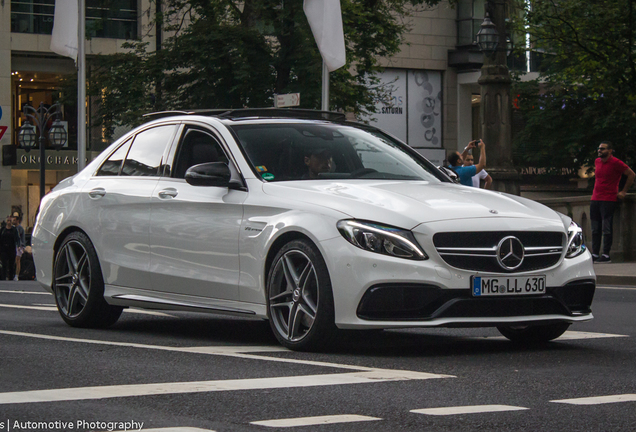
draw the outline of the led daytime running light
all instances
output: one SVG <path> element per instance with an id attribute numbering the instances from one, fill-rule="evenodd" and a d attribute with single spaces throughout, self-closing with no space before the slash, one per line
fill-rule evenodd
<path id="1" fill-rule="evenodd" d="M 370 223 L 364 223 L 348 220 L 343 220 L 338 223 L 338 227 L 341 233 L 352 244 L 364 250 L 400 258 L 419 260 L 424 260 L 429 258 L 421 249 L 414 240 L 409 239 L 409 232 L 395 228 L 378 225 Z M 365 240 L 365 244 L 361 244 L 356 237 L 355 229 L 359 230 Z M 406 256 L 398 253 L 399 248 L 409 253 L 412 256 Z M 374 233 L 379 236 L 374 238 Z M 375 241 L 379 241 L 374 245 Z"/>
<path id="2" fill-rule="evenodd" d="M 578 256 L 585 252 L 586 247 L 584 243 L 584 236 L 582 230 L 575 222 L 571 222 L 570 226 L 568 230 L 568 244 L 566 250 L 566 258 L 573 258 Z"/>

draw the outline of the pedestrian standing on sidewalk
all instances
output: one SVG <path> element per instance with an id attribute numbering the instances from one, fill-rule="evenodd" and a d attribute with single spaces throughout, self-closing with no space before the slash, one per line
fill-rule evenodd
<path id="1" fill-rule="evenodd" d="M 16 267 L 14 280 L 16 281 L 20 279 L 19 278 L 21 271 L 21 258 L 23 254 L 26 244 L 25 231 L 21 224 L 22 218 L 19 212 L 13 212 L 13 224 L 17 230 L 20 239 L 20 243 L 17 249 L 16 254 Z"/>
<path id="2" fill-rule="evenodd" d="M 591 200 L 590 213 L 592 232 L 592 260 L 599 263 L 606 262 L 612 262 L 609 255 L 613 239 L 613 217 L 617 202 L 625 197 L 635 178 L 635 172 L 622 161 L 614 157 L 612 143 L 605 141 L 598 146 L 598 157 L 595 161 L 595 184 Z M 618 190 L 620 180 L 623 174 L 627 175 L 627 180 L 622 190 Z M 601 255 L 601 240 L 603 240 L 603 247 Z"/>
<path id="3" fill-rule="evenodd" d="M 0 278 L 2 280 L 13 280 L 15 276 L 15 262 L 17 249 L 20 241 L 19 239 L 18 230 L 13 225 L 11 216 L 8 216 L 7 218 L 5 227 L 0 230 L 0 259 L 2 263 L 2 274 Z"/>

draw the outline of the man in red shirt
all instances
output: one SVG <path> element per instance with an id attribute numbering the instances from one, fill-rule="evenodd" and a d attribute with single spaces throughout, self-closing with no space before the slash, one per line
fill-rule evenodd
<path id="1" fill-rule="evenodd" d="M 612 144 L 606 141 L 600 144 L 598 148 L 598 157 L 595 161 L 595 182 L 590 209 L 590 215 L 592 230 L 592 257 L 595 262 L 611 262 L 609 255 L 613 238 L 613 216 L 617 202 L 625 197 L 635 178 L 635 173 L 622 161 L 614 157 Z M 619 182 L 623 174 L 627 175 L 627 180 L 622 190 L 618 191 Z M 603 238 L 603 253 L 599 257 L 602 236 Z"/>

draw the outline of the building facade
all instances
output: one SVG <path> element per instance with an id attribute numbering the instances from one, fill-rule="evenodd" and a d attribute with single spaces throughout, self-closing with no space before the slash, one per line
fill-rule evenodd
<path id="1" fill-rule="evenodd" d="M 399 53 L 392 57 L 380 59 L 385 69 L 381 82 L 390 88 L 390 99 L 377 102 L 378 113 L 369 120 L 406 142 L 438 165 L 442 163 L 447 151 L 462 148 L 470 140 L 479 137 L 478 122 L 479 87 L 477 81 L 483 57 L 474 44 L 474 38 L 484 17 L 484 0 L 458 0 L 454 7 L 445 1 L 434 7 L 419 7 L 408 20 L 410 30 Z M 61 77 L 76 71 L 73 59 L 60 57 L 49 50 L 55 0 L 7 0 L 0 5 L 0 144 L 3 148 L 3 163 L 0 167 L 0 217 L 16 210 L 24 214 L 24 227 L 32 227 L 39 202 L 39 152 L 17 149 L 14 161 L 10 151 L 18 142 L 17 134 L 25 118 L 21 111 L 24 103 L 36 107 L 41 103 L 52 104 L 54 93 L 59 91 Z M 119 52 L 125 39 L 143 36 L 153 46 L 155 37 L 148 30 L 150 4 L 148 0 L 114 0 L 116 8 L 102 8 L 100 0 L 87 0 L 87 34 L 91 36 L 86 45 L 87 56 Z M 65 115 L 70 145 L 59 151 L 46 149 L 46 191 L 77 171 L 76 130 L 76 113 L 66 111 Z M 104 148 L 98 131 L 89 131 L 88 160 Z"/>

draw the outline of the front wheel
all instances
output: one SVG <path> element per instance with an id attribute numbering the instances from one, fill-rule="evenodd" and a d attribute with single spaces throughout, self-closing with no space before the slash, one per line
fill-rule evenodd
<path id="1" fill-rule="evenodd" d="M 278 341 L 287 348 L 302 351 L 313 350 L 324 347 L 329 343 L 335 332 L 333 294 L 329 275 L 324 259 L 314 244 L 304 238 L 287 243 L 276 255 L 267 279 L 267 301 L 268 315 L 271 327 Z"/>
<path id="2" fill-rule="evenodd" d="M 501 326 L 497 327 L 500 333 L 511 341 L 519 343 L 531 343 L 529 344 L 545 343 L 561 336 L 568 329 L 571 324 L 569 323 L 554 323 L 556 324 L 540 325 L 516 326 Z"/>
<path id="3" fill-rule="evenodd" d="M 58 310 L 65 323 L 75 327 L 107 327 L 115 323 L 121 315 L 123 308 L 109 305 L 104 298 L 104 283 L 98 258 L 95 249 L 88 237 L 80 232 L 73 232 L 66 237 L 61 245 L 54 262 L 54 280 L 53 287 Z"/>

